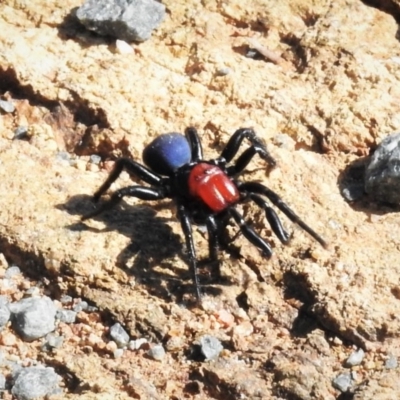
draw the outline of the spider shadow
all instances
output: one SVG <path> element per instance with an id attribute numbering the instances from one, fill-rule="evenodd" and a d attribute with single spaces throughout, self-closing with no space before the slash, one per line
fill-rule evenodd
<path id="1" fill-rule="evenodd" d="M 356 211 L 371 215 L 384 215 L 386 214 L 400 211 L 400 206 L 376 200 L 373 195 L 366 193 L 364 189 L 365 183 L 365 171 L 370 161 L 370 156 L 366 156 L 355 160 L 346 166 L 344 170 L 339 175 L 337 181 L 340 192 L 342 196 L 351 207 Z"/>
<path id="2" fill-rule="evenodd" d="M 100 221 L 107 226 L 103 230 L 90 227 L 90 222 L 78 222 L 67 226 L 70 230 L 79 231 L 91 231 L 95 234 L 100 234 L 111 231 L 116 231 L 130 239 L 130 243 L 120 252 L 115 261 L 117 266 L 128 274 L 134 276 L 137 283 L 144 285 L 150 294 L 166 300 L 188 303 L 187 296 L 194 297 L 195 290 L 191 274 L 187 266 L 187 258 L 182 245 L 182 236 L 175 233 L 167 223 L 173 220 L 156 216 L 157 210 L 163 208 L 163 203 L 157 206 L 139 205 L 130 205 L 123 201 L 111 210 L 94 217 L 94 220 Z M 94 206 L 89 195 L 78 195 L 72 197 L 65 203 L 56 207 L 73 215 L 82 216 L 92 210 Z M 207 279 L 200 275 L 200 280 L 202 284 L 202 293 L 214 296 L 221 293 L 221 289 L 208 285 Z M 176 257 L 185 262 L 184 267 L 176 266 Z M 208 264 L 205 260 L 199 262 L 200 271 Z M 228 282 L 217 282 L 226 284 Z"/>

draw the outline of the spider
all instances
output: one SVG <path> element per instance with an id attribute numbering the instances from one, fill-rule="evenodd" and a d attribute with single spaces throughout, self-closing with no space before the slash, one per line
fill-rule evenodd
<path id="1" fill-rule="evenodd" d="M 325 240 L 299 218 L 295 212 L 273 191 L 262 184 L 254 181 L 243 182 L 236 179 L 256 154 L 272 166 L 277 165 L 263 143 L 252 128 L 242 128 L 235 131 L 218 158 L 204 161 L 202 147 L 196 128 L 190 127 L 185 130 L 185 136 L 179 133 L 171 133 L 163 134 L 154 139 L 143 151 L 143 160 L 147 167 L 129 158 L 120 158 L 116 160 L 115 165 L 108 177 L 92 197 L 97 202 L 124 170 L 151 186 L 128 186 L 114 192 L 109 200 L 93 211 L 83 216 L 81 220 L 86 220 L 114 207 L 126 196 L 136 197 L 142 200 L 153 201 L 169 198 L 175 201 L 177 208 L 177 217 L 180 222 L 185 238 L 187 248 L 189 265 L 196 291 L 197 300 L 201 302 L 201 295 L 199 279 L 197 272 L 197 260 L 192 231 L 192 223 L 206 226 L 208 233 L 209 257 L 211 261 L 218 261 L 218 253 L 223 231 L 229 220 L 233 219 L 246 239 L 263 253 L 268 259 L 272 254 L 272 249 L 269 243 L 258 234 L 244 219 L 235 206 L 246 200 L 250 200 L 263 210 L 272 230 L 281 242 L 285 244 L 289 242 L 290 237 L 283 227 L 278 215 L 265 199 L 266 198 L 293 222 L 297 224 L 323 246 L 327 247 Z M 250 146 L 244 150 L 232 165 L 228 165 L 237 154 L 244 139 L 250 141 Z"/>

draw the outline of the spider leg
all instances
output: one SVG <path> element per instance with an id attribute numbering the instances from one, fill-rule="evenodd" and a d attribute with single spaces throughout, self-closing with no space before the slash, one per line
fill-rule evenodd
<path id="1" fill-rule="evenodd" d="M 196 297 L 198 302 L 201 303 L 201 298 L 200 285 L 198 276 L 197 271 L 197 261 L 195 247 L 194 245 L 192 228 L 188 211 L 183 204 L 178 204 L 177 209 L 177 215 L 181 225 L 185 238 L 186 245 L 188 253 L 189 261 L 189 265 L 192 275 L 196 290 Z"/>
<path id="2" fill-rule="evenodd" d="M 219 228 L 214 216 L 212 215 L 206 219 L 206 226 L 208 231 L 209 241 L 209 254 L 210 260 L 215 261 L 218 259 L 219 245 L 218 236 Z"/>
<path id="3" fill-rule="evenodd" d="M 119 176 L 123 170 L 126 170 L 127 172 L 152 185 L 158 185 L 162 182 L 162 178 L 144 166 L 130 159 L 126 158 L 120 158 L 116 160 L 113 170 L 110 173 L 106 180 L 95 193 L 93 197 L 94 201 L 98 201 L 101 196 L 107 191 L 112 184 Z"/>
<path id="4" fill-rule="evenodd" d="M 250 193 L 250 194 L 254 193 L 259 194 L 265 196 L 280 210 L 293 222 L 300 226 L 304 230 L 324 247 L 327 247 L 327 242 L 301 219 L 275 192 L 263 185 L 257 182 L 237 182 L 240 191 L 244 191 Z"/>
<path id="5" fill-rule="evenodd" d="M 219 234 L 220 228 L 214 216 L 210 215 L 206 220 L 206 225 L 208 233 L 209 254 L 209 258 L 211 262 L 215 263 L 217 267 L 216 270 L 216 277 L 219 278 L 220 276 L 220 268 L 218 256 L 219 250 Z"/>
<path id="6" fill-rule="evenodd" d="M 272 250 L 269 244 L 257 234 L 251 226 L 247 224 L 242 215 L 235 209 L 231 208 L 229 211 L 229 213 L 233 218 L 238 225 L 245 238 L 256 247 L 260 249 L 264 254 L 268 258 L 272 256 Z"/>
<path id="7" fill-rule="evenodd" d="M 116 191 L 111 195 L 110 199 L 102 204 L 96 209 L 89 213 L 81 217 L 81 221 L 89 219 L 106 211 L 114 207 L 121 201 L 123 197 L 128 196 L 134 197 L 138 198 L 142 200 L 158 200 L 163 199 L 167 197 L 165 191 L 164 187 L 156 188 L 140 186 L 130 186 Z"/>
<path id="8" fill-rule="evenodd" d="M 238 160 L 234 168 L 234 173 L 238 173 L 242 171 L 254 156 L 255 154 L 259 154 L 260 157 L 272 166 L 276 166 L 276 162 L 272 156 L 271 156 L 262 140 L 258 137 L 253 129 L 249 128 L 243 128 L 236 130 L 229 140 L 222 152 L 220 158 L 225 160 L 227 164 L 233 159 L 238 152 L 242 142 L 245 138 L 249 140 L 252 146 L 244 152 Z"/>
<path id="9" fill-rule="evenodd" d="M 196 162 L 202 160 L 203 158 L 203 152 L 201 143 L 197 130 L 193 127 L 188 127 L 185 131 L 185 135 L 190 145 L 192 152 L 192 161 Z"/>
<path id="10" fill-rule="evenodd" d="M 270 226 L 271 226 L 272 230 L 282 243 L 289 243 L 289 234 L 285 231 L 279 218 L 273 208 L 269 206 L 267 202 L 260 196 L 256 194 L 250 193 L 249 198 L 255 202 L 259 207 L 264 209 L 266 216 Z"/>

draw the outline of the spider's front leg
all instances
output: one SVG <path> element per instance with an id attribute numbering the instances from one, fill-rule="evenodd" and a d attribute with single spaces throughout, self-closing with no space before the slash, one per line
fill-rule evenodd
<path id="1" fill-rule="evenodd" d="M 241 128 L 234 132 L 234 133 L 229 140 L 221 154 L 220 158 L 229 164 L 238 152 L 243 140 L 246 139 L 251 143 L 251 147 L 246 150 L 240 155 L 235 164 L 235 165 L 228 168 L 228 175 L 234 175 L 240 173 L 249 163 L 256 153 L 264 160 L 272 166 L 276 166 L 276 162 L 272 156 L 271 156 L 262 140 L 258 137 L 253 129 L 249 128 Z"/>
<path id="2" fill-rule="evenodd" d="M 95 193 L 93 197 L 93 201 L 98 201 L 100 197 L 104 194 L 120 175 L 123 170 L 127 171 L 130 174 L 135 176 L 149 184 L 154 185 L 159 185 L 163 179 L 158 175 L 156 174 L 149 169 L 133 160 L 126 158 L 120 158 L 116 160 L 116 161 L 113 169 L 106 180 Z"/>
<path id="3" fill-rule="evenodd" d="M 159 200 L 164 199 L 168 196 L 164 187 L 154 187 L 134 186 L 130 186 L 125 188 L 118 190 L 111 195 L 110 199 L 102 204 L 96 209 L 89 213 L 81 217 L 82 222 L 83 221 L 91 218 L 113 208 L 126 196 L 135 197 L 142 200 Z"/>

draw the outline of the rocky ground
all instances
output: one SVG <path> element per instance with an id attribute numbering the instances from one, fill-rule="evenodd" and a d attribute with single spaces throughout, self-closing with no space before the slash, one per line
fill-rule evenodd
<path id="1" fill-rule="evenodd" d="M 74 10 L 82 4 L 77 0 L 61 2 L 4 0 L 0 6 L 0 97 L 16 106 L 14 111 L 0 114 L 0 253 L 1 294 L 10 304 L 29 296 L 50 296 L 57 308 L 77 312 L 75 321 L 57 320 L 54 335 L 63 337 L 62 344 L 45 349 L 43 339 L 25 341 L 9 322 L 1 332 L 0 371 L 6 379 L 3 398 L 11 398 L 13 369 L 38 365 L 52 367 L 60 377 L 61 398 L 106 399 L 363 399 L 397 399 L 400 392 L 400 375 L 397 363 L 400 356 L 400 218 L 398 209 L 375 202 L 361 192 L 363 169 L 371 153 L 385 136 L 400 129 L 400 46 L 398 37 L 399 1 L 326 1 L 163 1 L 168 11 L 164 21 L 148 41 L 121 50 L 112 38 L 102 38 L 85 30 L 74 18 Z M 140 158 L 144 146 L 160 133 L 184 130 L 188 125 L 199 129 L 207 157 L 215 157 L 237 127 L 253 127 L 265 141 L 279 165 L 272 171 L 256 158 L 242 178 L 261 181 L 280 194 L 302 218 L 330 243 L 326 250 L 282 216 L 285 226 L 293 235 L 290 245 L 284 246 L 272 234 L 263 214 L 249 203 L 242 206 L 243 213 L 274 247 L 274 257 L 268 261 L 240 235 L 234 243 L 241 256 L 222 252 L 222 281 L 209 283 L 207 264 L 201 268 L 204 296 L 201 307 L 193 303 L 194 290 L 187 267 L 180 228 L 171 202 L 153 204 L 128 199 L 114 210 L 82 223 L 79 217 L 94 208 L 89 198 L 104 180 L 118 155 Z M 120 350 L 108 331 L 117 321 L 125 328 L 133 342 L 145 338 L 144 344 Z M 206 361 L 197 349 L 205 334 L 218 339 L 224 348 L 216 359 Z M 202 229 L 194 229 L 199 258 L 207 257 L 207 241 Z M 128 174 L 123 174 L 113 189 L 131 184 Z M 156 357 L 149 351 L 160 344 L 166 352 Z M 20 267 L 20 273 L 9 273 L 12 265 Z M 227 232 L 233 237 L 237 230 L 232 224 Z M 91 306 L 76 309 L 83 299 Z M 19 139 L 12 140 L 18 128 Z"/>

